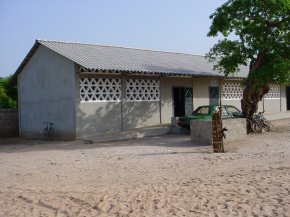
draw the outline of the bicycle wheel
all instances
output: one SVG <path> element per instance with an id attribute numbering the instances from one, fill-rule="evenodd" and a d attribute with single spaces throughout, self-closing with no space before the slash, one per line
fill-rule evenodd
<path id="1" fill-rule="evenodd" d="M 52 137 L 54 133 L 54 129 L 52 128 L 50 128 L 48 132 L 48 138 L 52 138 Z"/>
<path id="2" fill-rule="evenodd" d="M 254 133 L 261 133 L 262 132 L 262 128 L 260 123 L 253 123 L 252 125 L 252 129 Z"/>
<path id="3" fill-rule="evenodd" d="M 275 126 L 273 125 L 271 121 L 268 121 L 270 125 L 270 130 L 274 130 Z"/>
<path id="4" fill-rule="evenodd" d="M 274 129 L 274 125 L 269 121 L 268 120 L 264 120 L 263 123 L 265 127 L 266 131 L 269 131 Z"/>
<path id="5" fill-rule="evenodd" d="M 46 138 L 48 137 L 48 128 L 46 126 L 43 130 L 42 135 L 45 139 Z"/>
<path id="6" fill-rule="evenodd" d="M 246 119 L 246 123 L 247 133 L 249 133 L 253 131 L 253 125 L 251 120 L 250 119 Z"/>

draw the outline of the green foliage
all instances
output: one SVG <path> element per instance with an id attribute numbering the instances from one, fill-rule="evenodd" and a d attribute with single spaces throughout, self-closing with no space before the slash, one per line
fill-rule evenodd
<path id="1" fill-rule="evenodd" d="M 215 11 L 210 17 L 213 21 L 207 36 L 214 37 L 220 34 L 225 37 L 215 45 L 211 49 L 207 55 L 210 61 L 215 61 L 215 69 L 228 75 L 237 72 L 240 65 L 249 65 L 249 75 L 248 79 L 253 79 L 258 82 L 255 84 L 260 87 L 271 82 L 281 83 L 290 81 L 290 63 L 289 59 L 290 53 L 290 0 L 229 0 Z M 231 40 L 228 38 L 235 38 L 235 40 Z"/>
<path id="2" fill-rule="evenodd" d="M 0 79 L 0 108 L 16 108 L 17 106 L 17 91 L 16 87 L 9 87 L 8 85 L 9 79 L 10 81 L 11 76 L 3 78 L 1 76 Z"/>

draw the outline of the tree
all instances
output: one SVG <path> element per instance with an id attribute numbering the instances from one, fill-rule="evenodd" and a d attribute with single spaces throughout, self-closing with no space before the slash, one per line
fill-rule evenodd
<path id="1" fill-rule="evenodd" d="M 0 76 L 0 108 L 16 108 L 17 106 L 17 91 L 16 87 L 9 87 L 9 85 L 8 84 L 11 77 L 10 75 L 9 77 L 1 78 Z"/>
<path id="2" fill-rule="evenodd" d="M 221 33 L 223 39 L 218 41 L 210 50 L 206 57 L 215 62 L 214 68 L 222 72 L 227 76 L 238 71 L 240 65 L 245 65 L 249 66 L 249 71 L 248 76 L 244 82 L 245 88 L 243 92 L 243 97 L 241 101 L 241 108 L 246 118 L 251 118 L 258 108 L 258 103 L 269 90 L 269 83 L 282 83 L 290 81 L 290 63 L 289 59 L 290 53 L 290 27 L 290 0 L 228 0 L 211 15 L 212 23 L 208 35 L 210 37 L 214 37 Z M 234 40 L 228 38 L 235 38 Z"/>

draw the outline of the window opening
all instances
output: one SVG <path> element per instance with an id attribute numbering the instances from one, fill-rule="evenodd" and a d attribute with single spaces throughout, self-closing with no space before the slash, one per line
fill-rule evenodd
<path id="1" fill-rule="evenodd" d="M 270 84 L 269 87 L 270 88 L 269 92 L 265 95 L 265 99 L 280 99 L 280 86 L 276 84 Z"/>
<path id="2" fill-rule="evenodd" d="M 225 100 L 237 100 L 242 99 L 243 95 L 243 88 L 241 84 L 242 83 L 236 82 L 226 82 L 224 83 L 223 84 L 222 95 Z"/>
<path id="3" fill-rule="evenodd" d="M 109 78 L 80 78 L 80 102 L 84 102 L 113 101 L 119 101 L 121 98 L 121 79 Z"/>
<path id="4" fill-rule="evenodd" d="M 159 101 L 160 97 L 160 86 L 159 88 L 160 83 L 158 80 L 144 79 L 129 79 L 127 80 L 126 81 L 126 99 L 129 101 Z"/>

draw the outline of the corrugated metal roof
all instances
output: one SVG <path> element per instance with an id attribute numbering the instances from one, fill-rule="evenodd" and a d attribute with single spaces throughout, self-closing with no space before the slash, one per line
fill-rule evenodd
<path id="1" fill-rule="evenodd" d="M 64 56 L 83 67 L 90 70 L 112 70 L 134 72 L 138 72 L 164 74 L 189 75 L 192 76 L 223 76 L 223 75 L 213 70 L 213 64 L 208 62 L 208 60 L 203 56 L 169 52 L 158 51 L 138 49 L 120 47 L 89 44 L 54 41 L 37 40 L 37 42 Z M 247 76 L 248 72 L 247 67 L 242 66 L 237 74 L 230 77 L 237 77 L 242 78 Z"/>
<path id="2" fill-rule="evenodd" d="M 9 82 L 11 86 L 16 85 L 17 81 L 17 76 L 22 70 L 33 55 L 40 45 L 42 45 L 54 51 L 76 63 L 86 70 L 91 71 L 116 71 L 120 72 L 121 71 L 129 73 L 137 73 L 185 76 L 201 76 L 199 77 L 208 76 L 219 77 L 224 75 L 213 70 L 213 63 L 209 63 L 207 59 L 203 56 L 179 53 L 159 51 L 148 50 L 120 47 L 89 44 L 70 42 L 53 41 L 43 40 L 37 40 L 16 71 Z M 238 79 L 247 77 L 248 69 L 246 66 L 241 66 L 240 71 L 235 74 L 230 76 L 230 78 L 238 78 Z"/>

